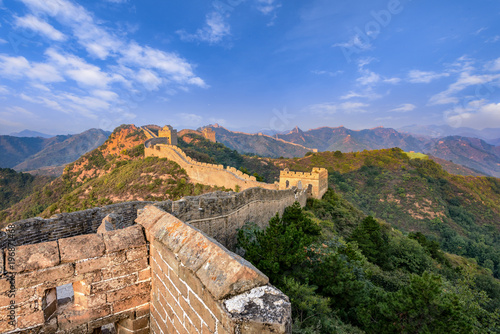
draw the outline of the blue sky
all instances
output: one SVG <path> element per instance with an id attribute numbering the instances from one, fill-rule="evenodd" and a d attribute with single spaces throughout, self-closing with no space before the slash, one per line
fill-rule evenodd
<path id="1" fill-rule="evenodd" d="M 78 1 L 70 0 L 0 0 L 0 135 L 27 128 L 51 134 L 74 133 L 93 128 L 111 129 L 123 123 L 171 125 L 194 128 L 216 122 L 231 129 L 253 131 L 264 129 L 278 131 L 288 130 L 297 125 L 303 130 L 323 126 L 344 126 L 355 129 L 383 126 L 396 128 L 411 124 L 445 124 L 477 128 L 500 127 L 500 3 L 496 0 L 444 0 L 439 2 L 427 0 L 289 0 L 142 1 L 124 0 Z"/>

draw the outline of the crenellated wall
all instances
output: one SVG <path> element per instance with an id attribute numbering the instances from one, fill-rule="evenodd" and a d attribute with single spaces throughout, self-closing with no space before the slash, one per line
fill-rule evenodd
<path id="1" fill-rule="evenodd" d="M 296 187 L 306 189 L 310 186 L 311 195 L 315 198 L 321 198 L 326 192 L 328 188 L 328 171 L 324 168 L 313 168 L 311 173 L 296 172 L 290 171 L 287 169 L 280 171 L 280 178 L 279 189 L 283 190 L 288 189 L 292 187 Z"/>
<path id="2" fill-rule="evenodd" d="M 234 245 L 237 227 L 248 221 L 253 221 L 262 226 L 274 215 L 296 200 L 305 205 L 306 191 L 285 190 L 281 191 L 253 188 L 240 193 L 226 193 L 220 192 L 187 198 L 174 202 L 168 201 L 151 204 L 146 202 L 127 203 L 102 208 L 105 213 L 110 214 L 110 207 L 125 213 L 132 207 L 138 208 L 138 215 L 129 215 L 136 221 L 118 220 L 116 226 L 118 230 L 93 234 L 86 234 L 39 243 L 16 244 L 14 238 L 9 238 L 7 248 L 0 250 L 0 332 L 17 331 L 36 333 L 99 333 L 101 326 L 112 323 L 120 333 L 291 333 L 291 309 L 288 297 L 268 284 L 268 278 L 248 262 L 230 251 L 218 241 Z M 65 303 L 58 297 L 56 288 L 70 283 L 75 294 L 73 299 Z M 111 226 L 107 215 L 98 230 L 103 231 Z M 69 214 L 72 220 L 88 215 L 81 212 Z M 58 226 L 68 220 L 61 214 Z M 95 217 L 102 217 L 103 213 L 94 212 Z M 97 221 L 91 223 L 86 225 L 97 226 Z M 120 218 L 114 212 L 113 219 Z M 207 232 L 196 228 L 196 224 Z M 9 323 L 10 314 L 14 322 Z"/>
<path id="3" fill-rule="evenodd" d="M 190 179 L 196 182 L 208 185 L 223 187 L 230 189 L 236 190 L 237 187 L 242 190 L 254 187 L 277 190 L 278 184 L 269 184 L 256 181 L 256 177 L 245 174 L 233 167 L 228 166 L 225 169 L 223 165 L 217 165 L 199 162 L 186 155 L 179 147 L 162 143 L 158 139 L 146 140 L 145 147 L 145 157 L 152 157 L 166 158 L 179 164 L 187 173 Z"/>

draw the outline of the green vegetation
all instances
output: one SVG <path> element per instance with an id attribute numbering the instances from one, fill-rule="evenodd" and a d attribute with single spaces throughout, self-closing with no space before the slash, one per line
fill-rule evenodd
<path id="1" fill-rule="evenodd" d="M 500 325 L 500 283 L 492 277 L 491 272 L 464 258 L 444 253 L 436 242 L 430 240 L 420 233 L 406 235 L 371 217 L 362 214 L 345 200 L 330 189 L 321 200 L 311 199 L 304 210 L 297 203 L 285 209 L 282 217 L 277 216 L 271 219 L 267 228 L 263 231 L 254 224 L 248 224 L 238 233 L 238 247 L 245 253 L 245 257 L 266 274 L 274 284 L 290 297 L 292 303 L 293 333 L 497 333 Z"/>
<path id="2" fill-rule="evenodd" d="M 421 159 L 425 160 L 429 158 L 428 155 L 422 153 L 410 152 L 405 152 L 406 155 L 411 159 Z"/>
<path id="3" fill-rule="evenodd" d="M 400 149 L 391 149 L 338 154 L 331 152 L 317 153 L 311 156 L 297 160 L 285 160 L 286 166 L 292 170 L 305 171 L 309 170 L 314 166 L 327 168 L 329 172 L 329 184 L 338 193 L 364 213 L 389 222 L 392 226 L 407 232 L 412 231 L 419 232 L 430 240 L 438 243 L 445 251 L 474 259 L 479 264 L 491 270 L 497 278 L 500 277 L 500 187 L 500 179 L 488 177 L 467 177 L 448 174 L 433 160 L 412 159 Z"/>
<path id="4" fill-rule="evenodd" d="M 21 173 L 9 168 L 0 168 L 0 210 L 7 208 L 23 199 L 36 189 L 40 189 L 44 185 L 52 180 L 54 178 L 43 176 L 36 176 L 26 173 Z"/>

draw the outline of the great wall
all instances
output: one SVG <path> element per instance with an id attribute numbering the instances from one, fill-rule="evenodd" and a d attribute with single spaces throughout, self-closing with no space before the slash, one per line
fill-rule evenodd
<path id="1" fill-rule="evenodd" d="M 291 307 L 287 296 L 269 284 L 268 278 L 244 259 L 231 251 L 236 243 L 237 232 L 246 222 L 253 222 L 262 227 L 266 226 L 269 219 L 297 201 L 304 206 L 308 197 L 322 196 L 327 178 L 326 170 L 317 169 L 310 173 L 295 173 L 283 170 L 280 183 L 268 184 L 258 182 L 252 177 L 230 168 L 199 163 L 189 158 L 178 147 L 165 143 L 163 138 L 151 138 L 145 152 L 167 152 L 165 157 L 182 163 L 199 174 L 187 173 L 191 179 L 205 171 L 218 182 L 229 178 L 231 187 L 241 185 L 242 192 L 219 192 L 184 198 L 178 201 L 121 203 L 77 212 L 58 214 L 48 219 L 34 218 L 11 223 L 0 234 L 0 333 L 101 333 L 107 324 L 114 327 L 117 333 L 291 333 Z M 73 295 L 67 299 L 58 295 L 62 287 L 69 288 Z"/>

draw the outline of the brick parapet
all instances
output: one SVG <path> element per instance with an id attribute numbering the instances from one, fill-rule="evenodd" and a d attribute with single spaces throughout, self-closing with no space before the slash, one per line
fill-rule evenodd
<path id="1" fill-rule="evenodd" d="M 269 286 L 267 277 L 249 263 L 200 231 L 155 206 L 147 206 L 137 218 L 138 224 L 143 224 L 151 246 L 150 261 L 152 269 L 151 332 L 159 333 L 290 333 L 291 313 L 289 299 L 276 289 Z M 257 297 L 275 302 L 272 306 L 262 302 L 250 301 L 246 296 L 253 291 L 263 292 Z M 225 302 L 236 299 L 247 299 L 247 303 L 238 303 L 240 308 L 227 310 Z M 270 317 L 266 315 L 271 306 L 275 316 Z"/>
<path id="2" fill-rule="evenodd" d="M 125 319 L 136 320 L 136 314 L 145 308 L 149 309 L 151 273 L 149 263 L 149 253 L 142 226 L 137 225 L 123 229 L 104 233 L 100 235 L 94 234 L 77 236 L 39 244 L 30 244 L 10 249 L 12 253 L 7 257 L 6 272 L 0 280 L 0 332 L 23 331 L 59 333 L 92 333 L 94 329 L 109 323 L 119 323 Z M 74 291 L 74 301 L 58 306 L 55 287 L 71 283 Z M 14 322 L 9 322 L 9 314 L 15 315 Z M 148 324 L 143 329 L 149 328 Z"/>

